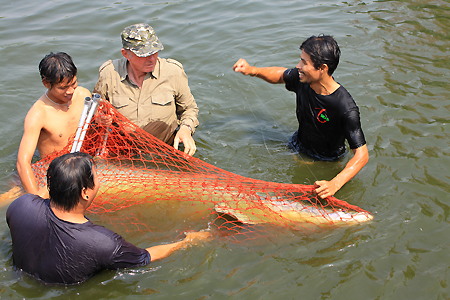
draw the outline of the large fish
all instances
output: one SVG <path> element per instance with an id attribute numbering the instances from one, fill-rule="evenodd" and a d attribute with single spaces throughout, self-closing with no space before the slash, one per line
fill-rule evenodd
<path id="1" fill-rule="evenodd" d="M 340 200 L 327 199 L 319 201 L 314 196 L 314 186 L 283 184 L 251 180 L 241 176 L 239 181 L 227 181 L 224 177 L 211 174 L 180 172 L 155 169 L 141 166 L 131 166 L 125 163 L 119 162 L 104 164 L 99 160 L 97 170 L 101 184 L 97 198 L 91 210 L 96 211 L 108 211 L 115 210 L 141 203 L 166 202 L 175 207 L 181 205 L 190 213 L 195 213 L 205 216 L 209 215 L 213 211 L 223 214 L 228 214 L 240 222 L 248 224 L 273 224 L 292 227 L 323 227 L 349 225 L 353 225 L 372 220 L 373 216 L 367 212 Z"/>
<path id="2" fill-rule="evenodd" d="M 289 184 L 277 183 L 251 179 L 228 172 L 193 157 L 188 157 L 179 151 L 159 140 L 135 125 L 116 111 L 108 101 L 102 101 L 80 149 L 76 132 L 74 140 L 78 143 L 77 149 L 95 156 L 102 156 L 104 159 L 96 158 L 96 167 L 101 184 L 99 192 L 90 210 L 95 213 L 116 211 L 143 203 L 163 205 L 174 211 L 204 217 L 214 215 L 226 215 L 239 222 L 252 225 L 259 224 L 269 224 L 296 227 L 352 225 L 368 221 L 374 218 L 368 212 L 332 197 L 325 199 L 319 199 L 311 185 Z M 42 187 L 45 182 L 46 172 L 51 159 L 68 152 L 72 145 L 70 142 L 63 150 L 33 164 L 33 171 Z M 105 114 L 113 118 L 111 124 L 99 124 L 95 121 Z M 89 120 L 82 127 L 86 128 Z"/>
<path id="3" fill-rule="evenodd" d="M 96 158 L 96 168 L 100 183 L 100 188 L 96 198 L 90 208 L 90 212 L 97 213 L 115 211 L 143 203 L 153 203 L 164 206 L 177 212 L 187 215 L 197 215 L 202 218 L 206 218 L 214 213 L 225 214 L 244 224 L 268 224 L 300 228 L 309 228 L 353 225 L 373 220 L 373 215 L 357 207 L 333 198 L 318 201 L 314 194 L 314 186 L 276 183 L 250 179 L 236 175 L 231 178 L 208 173 L 170 171 L 114 159 L 107 160 Z M 8 192 L 0 196 L 0 202 L 7 203 L 12 199 L 17 197 L 24 192 L 19 186 L 15 186 Z M 46 163 L 40 162 L 40 169 L 46 169 Z"/>

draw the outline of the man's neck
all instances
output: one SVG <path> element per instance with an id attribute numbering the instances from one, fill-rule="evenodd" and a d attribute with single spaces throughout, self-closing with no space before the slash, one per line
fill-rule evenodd
<path id="1" fill-rule="evenodd" d="M 145 78 L 145 76 L 149 73 L 141 72 L 134 72 L 136 71 L 132 69 L 131 65 L 127 62 L 127 70 L 129 78 L 140 88 L 142 88 L 143 82 Z"/>
<path id="2" fill-rule="evenodd" d="M 54 214 L 60 219 L 67 222 L 76 223 L 80 224 L 85 223 L 88 221 L 84 215 L 85 211 L 85 209 L 79 205 L 73 209 L 69 211 L 64 210 L 59 208 L 51 201 L 50 202 L 50 206 Z"/>
<path id="3" fill-rule="evenodd" d="M 310 87 L 317 93 L 315 94 L 324 95 L 329 95 L 335 92 L 340 86 L 333 78 L 332 76 L 326 76 L 320 80 L 315 82 L 310 83 Z"/>

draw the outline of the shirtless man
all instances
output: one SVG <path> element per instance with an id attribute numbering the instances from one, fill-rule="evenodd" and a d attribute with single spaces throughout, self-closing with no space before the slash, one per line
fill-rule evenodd
<path id="1" fill-rule="evenodd" d="M 76 132 L 82 110 L 83 110 L 85 97 L 91 96 L 89 90 L 78 86 L 76 74 L 77 74 L 77 69 L 69 55 L 60 51 L 59 53 L 51 53 L 43 58 L 39 65 L 39 69 L 43 85 L 48 89 L 34 104 L 28 112 L 24 124 L 24 131 L 19 148 L 17 160 L 17 169 L 24 188 L 26 192 L 42 196 L 46 193 L 46 189 L 39 190 L 31 166 L 32 158 L 37 147 L 41 159 L 56 151 L 62 150 L 68 143 L 69 137 Z"/>

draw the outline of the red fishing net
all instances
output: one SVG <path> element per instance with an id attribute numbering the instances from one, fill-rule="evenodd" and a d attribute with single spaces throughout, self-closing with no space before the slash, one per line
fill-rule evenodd
<path id="1" fill-rule="evenodd" d="M 230 237 L 238 239 L 261 235 L 268 226 L 280 226 L 293 228 L 314 230 L 320 228 L 341 225 L 353 225 L 373 219 L 371 215 L 358 207 L 332 197 L 321 199 L 315 195 L 313 185 L 289 184 L 262 181 L 244 177 L 231 173 L 174 149 L 136 126 L 114 109 L 109 102 L 102 100 L 90 125 L 80 150 L 95 157 L 97 171 L 101 185 L 99 192 L 89 210 L 96 215 L 113 214 L 120 220 L 128 220 L 127 227 L 132 230 L 142 230 L 163 226 L 198 228 L 208 227 Z M 41 187 L 45 182 L 45 176 L 49 163 L 55 157 L 70 151 L 71 144 L 64 149 L 34 164 L 33 169 Z M 103 125 L 99 122 L 101 115 L 111 115 L 113 119 L 111 126 Z M 120 226 L 118 222 L 113 222 L 114 226 Z"/>

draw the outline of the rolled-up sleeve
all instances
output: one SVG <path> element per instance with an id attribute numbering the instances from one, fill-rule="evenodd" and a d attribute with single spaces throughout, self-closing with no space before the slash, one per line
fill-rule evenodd
<path id="1" fill-rule="evenodd" d="M 106 72 L 103 71 L 105 67 L 112 63 L 110 59 L 109 61 L 105 62 L 99 69 L 99 75 L 98 80 L 93 90 L 93 93 L 97 93 L 101 95 L 101 98 L 110 101 L 110 98 L 108 94 L 108 84 L 107 79 Z"/>
<path id="2" fill-rule="evenodd" d="M 177 94 L 175 98 L 176 104 L 176 111 L 180 121 L 180 125 L 189 125 L 194 133 L 196 127 L 199 125 L 198 118 L 198 112 L 199 110 L 194 98 L 188 85 L 188 79 L 186 73 L 181 69 L 181 74 L 177 80 Z"/>

